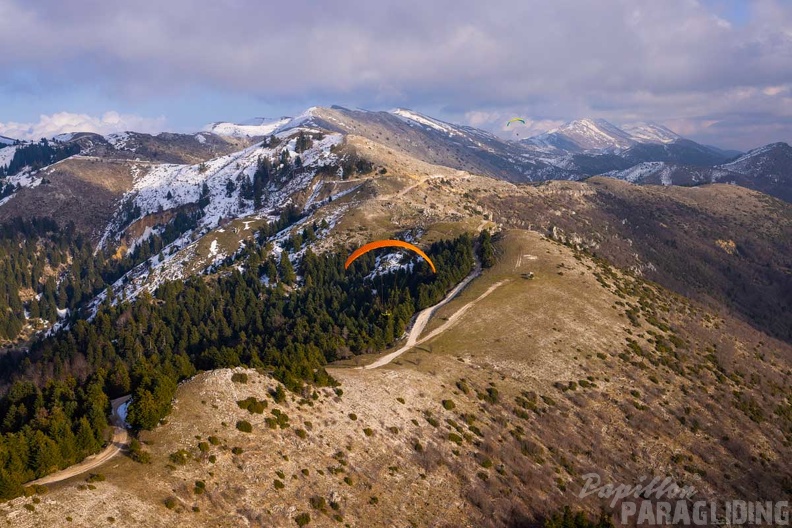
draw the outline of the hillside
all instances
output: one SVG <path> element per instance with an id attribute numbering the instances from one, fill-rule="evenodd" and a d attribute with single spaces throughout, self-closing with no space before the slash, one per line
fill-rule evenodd
<path id="1" fill-rule="evenodd" d="M 686 147 L 687 153 L 683 158 L 670 151 L 667 156 L 654 156 L 651 162 L 641 162 L 629 168 L 615 167 L 604 175 L 634 183 L 690 186 L 711 183 L 730 183 L 765 193 L 788 202 L 792 202 L 792 181 L 789 176 L 792 172 L 792 147 L 784 143 L 774 143 L 748 152 L 727 163 L 723 163 L 726 153 L 714 154 L 710 151 L 702 151 L 698 146 L 691 150 Z M 646 150 L 648 146 L 630 148 L 625 155 L 636 149 Z M 655 146 L 654 148 L 667 148 L 667 146 Z M 638 156 L 634 161 L 642 159 Z"/>
<path id="2" fill-rule="evenodd" d="M 579 501 L 580 475 L 595 470 L 607 481 L 634 481 L 648 469 L 695 485 L 702 500 L 734 495 L 768 500 L 783 498 L 790 469 L 783 440 L 792 423 L 768 419 L 776 407 L 788 405 L 786 393 L 767 390 L 787 383 L 792 347 L 768 338 L 726 315 L 719 315 L 529 231 L 508 231 L 497 244 L 497 263 L 437 315 L 425 335 L 473 301 L 455 323 L 431 340 L 380 369 L 359 371 L 351 367 L 370 358 L 349 361 L 328 369 L 341 383 L 340 390 L 310 389 L 275 402 L 273 379 L 250 370 L 220 370 L 201 374 L 180 386 L 168 423 L 141 435 L 151 466 L 120 457 L 101 470 L 103 480 L 86 483 L 84 476 L 54 486 L 37 501 L 22 497 L 5 504 L 1 514 L 16 526 L 76 524 L 102 518 L 116 526 L 234 526 L 239 524 L 292 527 L 298 514 L 309 513 L 312 526 L 329 526 L 338 521 L 354 526 L 384 525 L 396 518 L 421 526 L 523 526 L 568 503 L 595 513 L 602 504 L 595 497 Z M 265 402 L 262 415 L 245 410 L 235 403 L 251 397 Z M 236 428 L 243 419 L 253 425 L 250 434 Z M 750 442 L 738 432 L 751 429 Z"/>

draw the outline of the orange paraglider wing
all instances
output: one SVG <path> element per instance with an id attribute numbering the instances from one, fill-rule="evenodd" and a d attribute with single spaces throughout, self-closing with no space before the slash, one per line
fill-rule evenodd
<path id="1" fill-rule="evenodd" d="M 385 247 L 399 247 L 411 250 L 423 258 L 429 265 L 434 273 L 436 273 L 436 269 L 434 264 L 430 258 L 419 248 L 412 244 L 398 240 L 379 240 L 363 245 L 352 253 L 345 262 L 344 267 L 346 269 L 350 266 L 352 262 L 362 255 L 372 250 Z"/>

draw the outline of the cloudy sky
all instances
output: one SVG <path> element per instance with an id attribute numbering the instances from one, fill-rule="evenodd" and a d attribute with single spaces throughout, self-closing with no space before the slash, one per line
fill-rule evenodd
<path id="1" fill-rule="evenodd" d="M 680 133 L 709 144 L 745 150 L 772 141 L 792 141 L 792 1 L 784 0 L 489 0 L 323 0 L 118 1 L 114 0 L 0 0 L 0 134 L 20 138 L 38 137 L 76 130 L 107 132 L 129 129 L 151 132 L 200 130 L 207 122 L 295 114 L 312 105 L 337 105 L 386 110 L 403 106 L 447 120 L 499 131 L 507 117 L 523 116 L 534 133 L 578 117 L 602 117 L 617 124 L 650 120 L 663 123 Z"/>

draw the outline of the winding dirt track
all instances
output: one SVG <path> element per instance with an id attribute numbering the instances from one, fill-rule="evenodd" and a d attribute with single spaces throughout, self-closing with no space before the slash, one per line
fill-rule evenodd
<path id="1" fill-rule="evenodd" d="M 130 440 L 128 432 L 122 419 L 118 412 L 119 408 L 132 397 L 128 395 L 111 401 L 112 407 L 111 423 L 114 427 L 113 436 L 111 442 L 104 450 L 97 454 L 88 457 L 79 463 L 26 484 L 26 485 L 44 485 L 51 484 L 68 479 L 96 468 L 103 464 L 112 458 L 123 448 L 127 446 Z"/>
<path id="2" fill-rule="evenodd" d="M 448 294 L 445 298 L 435 305 L 425 309 L 418 314 L 408 336 L 407 342 L 399 349 L 382 357 L 371 364 L 356 368 L 366 370 L 378 368 L 388 364 L 396 358 L 412 348 L 433 338 L 445 331 L 456 323 L 461 316 L 473 305 L 487 296 L 493 291 L 507 281 L 503 280 L 490 286 L 490 288 L 477 298 L 467 303 L 452 315 L 447 321 L 423 338 L 419 338 L 431 317 L 438 309 L 449 302 L 476 277 L 481 274 L 481 269 L 478 265 L 475 270 L 452 290 Z"/>

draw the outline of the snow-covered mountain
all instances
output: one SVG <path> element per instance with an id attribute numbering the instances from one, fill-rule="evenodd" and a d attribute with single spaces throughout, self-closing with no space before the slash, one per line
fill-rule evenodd
<path id="1" fill-rule="evenodd" d="M 730 183 L 754 189 L 787 201 L 792 202 L 792 147 L 785 143 L 775 143 L 752 150 L 733 161 L 712 166 L 698 166 L 669 162 L 643 162 L 626 169 L 608 172 L 604 175 L 639 184 L 686 185 L 696 185 L 708 183 Z"/>
<path id="2" fill-rule="evenodd" d="M 624 125 L 620 128 L 625 132 L 636 142 L 647 143 L 670 143 L 682 139 L 682 137 L 664 126 L 653 122 L 643 122 Z"/>
<path id="3" fill-rule="evenodd" d="M 13 144 L 17 141 L 13 139 L 5 136 L 0 135 L 0 147 L 2 147 L 6 145 L 11 145 Z"/>
<path id="4" fill-rule="evenodd" d="M 635 139 L 628 133 L 603 119 L 587 119 L 574 120 L 543 134 L 522 140 L 527 144 L 533 146 L 550 153 L 577 153 L 598 150 L 615 150 L 626 149 L 636 143 Z"/>
<path id="5" fill-rule="evenodd" d="M 282 126 L 290 122 L 291 117 L 282 117 L 277 119 L 258 117 L 240 123 L 220 122 L 213 123 L 205 127 L 205 131 L 223 136 L 240 137 L 260 137 L 272 134 Z"/>

